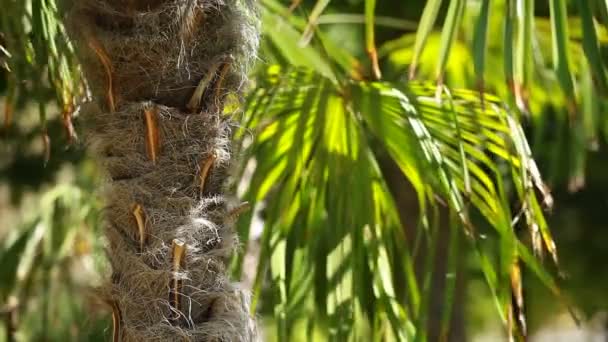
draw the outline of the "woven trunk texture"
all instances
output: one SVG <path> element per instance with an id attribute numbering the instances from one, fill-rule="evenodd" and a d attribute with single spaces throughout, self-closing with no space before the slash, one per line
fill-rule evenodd
<path id="1" fill-rule="evenodd" d="M 105 231 L 108 242 L 107 252 L 112 268 L 112 275 L 100 292 L 105 301 L 114 309 L 114 339 L 126 341 L 256 341 L 255 325 L 249 311 L 247 294 L 226 278 L 226 264 L 236 245 L 236 237 L 230 224 L 232 217 L 224 196 L 224 184 L 230 162 L 230 124 L 223 110 L 223 103 L 229 94 L 239 95 L 245 80 L 246 70 L 257 49 L 257 21 L 252 4 L 228 0 L 76 0 L 67 8 L 66 21 L 94 100 L 84 105 L 82 111 L 87 142 L 108 175 L 104 190 L 106 198 Z"/>

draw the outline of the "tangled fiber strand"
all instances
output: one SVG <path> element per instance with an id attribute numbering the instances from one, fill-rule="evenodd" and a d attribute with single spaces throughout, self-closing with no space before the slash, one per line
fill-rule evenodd
<path id="1" fill-rule="evenodd" d="M 69 19 L 72 35 L 81 46 L 79 50 L 88 82 L 94 94 L 105 94 L 108 89 L 107 67 L 111 69 L 112 86 L 116 102 L 152 100 L 156 103 L 183 109 L 199 82 L 215 64 L 234 58 L 234 62 L 223 82 L 225 88 L 234 91 L 240 89 L 243 83 L 246 69 L 256 50 L 258 42 L 255 16 L 246 4 L 241 4 L 234 0 L 156 0 L 152 1 L 138 0 L 78 0 L 72 7 Z M 105 65 L 92 44 L 101 47 L 109 57 L 109 65 Z"/>
<path id="2" fill-rule="evenodd" d="M 113 307 L 114 339 L 125 341 L 256 341 L 255 324 L 250 316 L 246 294 L 226 278 L 225 264 L 237 244 L 226 202 L 222 194 L 230 159 L 229 124 L 222 114 L 222 103 L 228 92 L 238 95 L 245 80 L 246 70 L 257 49 L 257 19 L 250 4 L 227 0 L 77 0 L 67 11 L 67 25 L 77 49 L 94 101 L 83 106 L 87 140 L 109 177 L 105 192 L 107 202 L 105 231 L 108 241 L 108 255 L 112 268 L 112 279 L 100 291 L 103 298 Z"/>

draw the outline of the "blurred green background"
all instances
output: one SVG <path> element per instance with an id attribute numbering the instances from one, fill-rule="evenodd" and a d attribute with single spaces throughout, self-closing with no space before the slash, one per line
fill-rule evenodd
<path id="1" fill-rule="evenodd" d="M 8 23 L 9 10 L 15 1 L 1 0 L 0 8 L 0 45 L 0 79 L 0 109 L 5 121 L 0 130 L 0 322 L 0 341 L 102 341 L 111 339 L 110 311 L 96 300 L 93 291 L 107 271 L 103 249 L 104 242 L 100 229 L 103 204 L 99 195 L 102 175 L 69 128 L 72 123 L 78 135 L 82 130 L 77 111 L 66 119 L 66 101 L 57 101 L 65 74 L 78 74 L 68 53 L 59 66 L 45 65 L 46 56 L 36 55 L 36 27 L 24 25 L 25 40 L 35 45 L 18 52 L 10 48 L 15 35 L 13 23 Z M 554 207 L 545 215 L 558 249 L 560 264 L 559 269 L 546 262 L 548 272 L 556 276 L 565 299 L 580 322 L 577 328 L 563 300 L 559 300 L 539 281 L 524 270 L 524 294 L 530 334 L 534 340 L 604 340 L 608 338 L 608 275 L 605 264 L 608 259 L 608 152 L 606 142 L 608 103 L 598 75 L 584 56 L 584 28 L 577 0 L 566 1 L 570 66 L 575 89 L 571 94 L 563 91 L 559 73 L 553 73 L 552 46 L 551 1 L 535 1 L 534 6 L 534 33 L 531 48 L 533 68 L 526 73 L 528 94 L 518 96 L 506 81 L 505 60 L 515 55 L 503 42 L 505 7 L 523 5 L 526 1 L 491 1 L 485 66 L 480 77 L 475 45 L 478 20 L 484 1 L 463 1 L 462 19 L 451 40 L 451 51 L 444 68 L 443 82 L 451 88 L 481 89 L 498 96 L 516 112 L 528 138 L 533 155 L 554 198 Z M 252 75 L 255 83 L 258 72 L 273 64 L 292 66 L 301 58 L 312 60 L 306 49 L 289 40 L 289 30 L 275 30 L 279 21 L 289 22 L 297 37 L 306 36 L 308 17 L 318 15 L 313 31 L 322 34 L 325 44 L 315 41 L 309 46 L 323 56 L 347 55 L 360 63 L 353 68 L 364 79 L 373 79 L 373 68 L 366 50 L 365 0 L 284 2 L 260 1 L 263 32 L 260 55 Z M 375 4 L 375 44 L 383 80 L 406 83 L 415 54 L 416 35 L 427 1 L 381 0 Z M 452 340 L 501 340 L 506 338 L 492 297 L 473 251 L 461 247 L 460 284 L 451 300 L 454 310 Z M 433 82 L 438 80 L 438 65 L 444 44 L 441 37 L 450 2 L 440 3 L 436 21 L 420 56 L 416 78 Z M 278 340 L 274 287 L 268 278 L 262 285 L 258 315 L 266 340 Z M 252 215 L 259 218 L 248 232 L 254 244 L 244 249 L 240 259 L 247 265 L 234 270 L 247 286 L 253 286 L 257 242 L 265 212 L 256 210 Z M 608 24 L 605 3 L 592 1 L 597 47 L 603 64 L 608 60 Z M 311 336 L 305 319 L 296 319 L 289 340 L 326 340 L 327 332 L 317 326 Z M 408 187 L 399 179 L 390 181 L 389 188 L 396 193 Z M 401 212 L 413 209 L 406 200 L 396 202 Z M 388 162 L 381 166 L 389 179 L 392 165 Z M 28 76 L 16 80 L 16 74 Z"/>

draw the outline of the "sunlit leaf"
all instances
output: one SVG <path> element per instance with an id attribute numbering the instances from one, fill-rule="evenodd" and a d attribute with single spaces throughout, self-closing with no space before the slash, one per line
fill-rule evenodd
<path id="1" fill-rule="evenodd" d="M 429 289 L 433 265 L 432 259 L 427 259 L 425 276 L 420 280 L 414 275 L 410 248 L 392 198 L 377 164 L 378 153 L 384 149 L 413 185 L 421 208 L 420 224 L 427 227 L 428 242 L 437 243 L 437 198 L 443 198 L 454 213 L 458 225 L 471 241 L 478 239 L 469 211 L 477 209 L 496 230 L 502 246 L 499 254 L 500 266 L 492 264 L 480 248 L 479 261 L 502 311 L 510 304 L 506 299 L 511 290 L 510 282 L 511 266 L 517 258 L 515 241 L 519 241 L 512 226 L 512 216 L 502 184 L 504 176 L 499 165 L 507 165 L 517 189 L 539 186 L 536 167 L 515 122 L 496 97 L 487 95 L 483 105 L 476 92 L 442 90 L 427 84 L 398 85 L 389 83 L 348 81 L 342 86 L 316 73 L 300 69 L 292 71 L 270 67 L 259 79 L 267 79 L 248 100 L 249 127 L 258 137 L 246 150 L 257 165 L 245 196 L 248 201 L 267 201 L 265 220 L 266 228 L 262 242 L 262 258 L 272 256 L 271 269 L 277 292 L 275 313 L 280 322 L 277 333 L 287 339 L 290 324 L 308 312 L 306 293 L 314 303 L 313 325 L 326 327 L 330 335 L 340 339 L 362 333 L 362 326 L 376 326 L 376 317 L 386 316 L 391 330 L 378 329 L 374 334 L 407 338 L 424 338 L 426 332 L 423 328 L 429 309 L 429 297 L 420 296 Z M 544 222 L 534 194 L 528 191 L 518 194 L 531 205 L 526 214 L 530 222 Z M 403 276 L 410 285 L 404 290 L 394 281 Z M 307 289 L 291 288 L 292 275 Z M 262 259 L 257 278 L 263 280 L 266 268 Z M 446 288 L 446 301 L 451 300 L 453 289 L 452 284 Z M 311 282 L 296 274 L 314 274 Z M 359 309 L 358 302 L 370 304 Z M 404 268 L 395 268 L 398 259 Z M 405 303 L 396 299 L 407 298 Z"/>

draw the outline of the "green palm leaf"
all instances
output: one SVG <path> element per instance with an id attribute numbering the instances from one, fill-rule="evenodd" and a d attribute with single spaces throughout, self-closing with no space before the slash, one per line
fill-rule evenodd
<path id="1" fill-rule="evenodd" d="M 503 178 L 510 177 L 517 191 L 532 234 L 539 235 L 537 225 L 544 220 L 533 187 L 542 185 L 521 131 L 497 98 L 488 95 L 483 105 L 472 91 L 440 92 L 442 96 L 437 100 L 435 87 L 424 84 L 412 84 L 406 87 L 380 82 L 347 82 L 343 87 L 318 74 L 304 70 L 287 71 L 272 66 L 261 75 L 255 92 L 249 96 L 245 122 L 256 138 L 245 151 L 256 166 L 244 198 L 256 205 L 266 201 L 264 234 L 256 289 L 258 297 L 266 270 L 270 269 L 275 298 L 275 315 L 279 321 L 279 336 L 286 339 L 298 317 L 306 317 L 338 339 L 369 333 L 376 337 L 400 336 L 404 338 L 424 335 L 424 331 L 413 328 L 422 326 L 429 306 L 420 300 L 420 291 L 429 284 L 415 275 L 411 245 L 404 233 L 403 226 L 417 223 L 401 221 L 378 161 L 378 153 L 387 152 L 416 190 L 421 214 L 419 224 L 427 227 L 430 240 L 436 239 L 437 222 L 432 219 L 432 212 L 440 205 L 437 198 L 444 198 L 472 244 L 479 238 L 469 212 L 474 209 L 486 218 L 485 223 L 494 227 L 501 242 L 500 266 L 488 267 L 499 271 L 499 279 L 508 280 L 518 257 L 517 236 L 513 228 L 513 216 L 508 204 L 510 197 L 503 188 Z M 508 281 L 492 282 L 493 293 L 510 293 Z M 381 315 L 392 329 L 385 330 L 379 325 Z M 546 246 L 553 243 L 547 231 L 543 230 Z M 497 299 L 503 307 L 511 304 L 505 297 Z M 488 279 L 497 277 L 481 265 Z M 250 222 L 242 222 L 242 231 L 245 235 Z M 404 279 L 409 286 L 400 286 L 399 279 Z M 480 264 L 492 257 L 480 257 Z M 543 245 L 535 244 L 535 250 L 540 251 Z M 488 253 L 478 248 L 480 255 Z"/>

